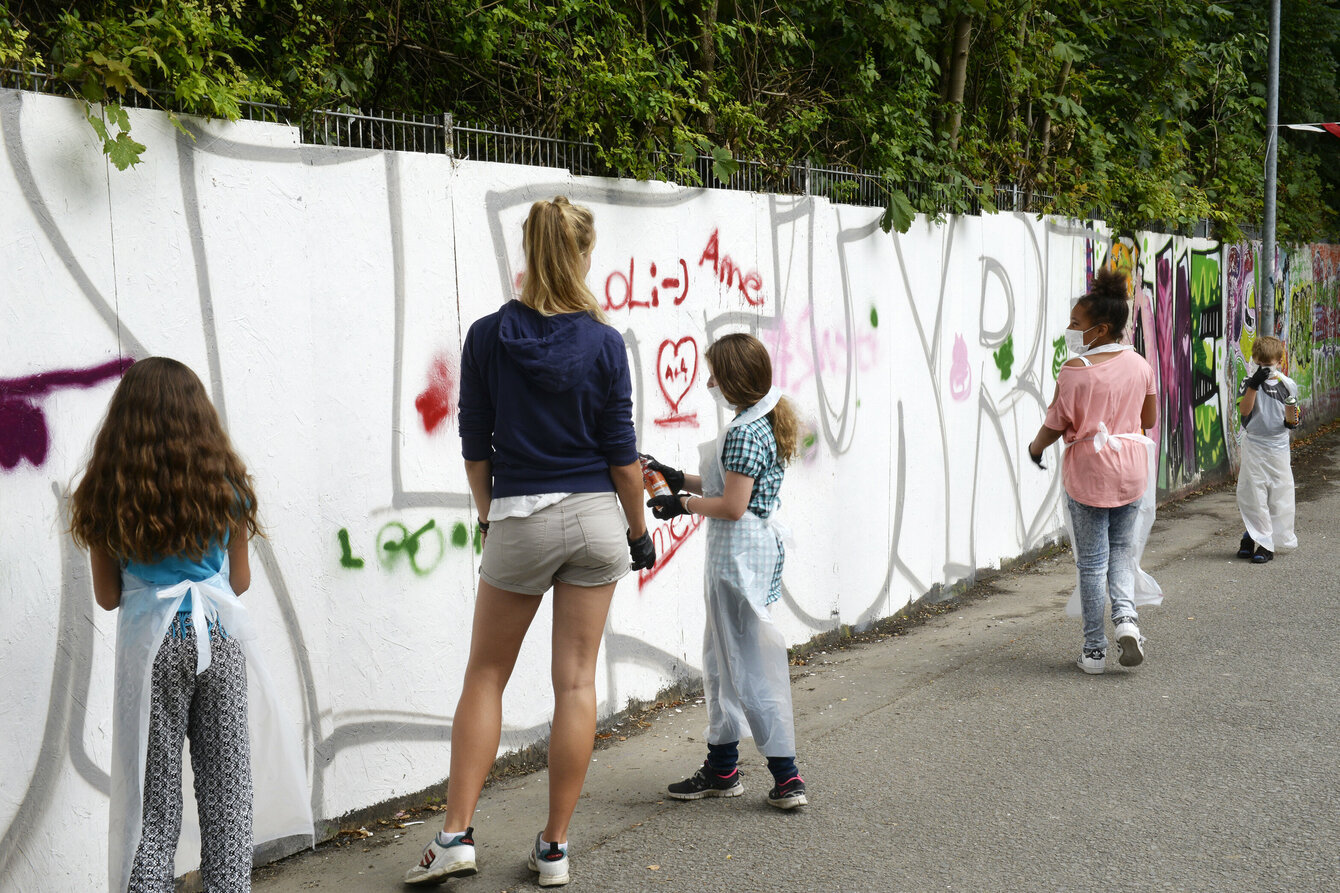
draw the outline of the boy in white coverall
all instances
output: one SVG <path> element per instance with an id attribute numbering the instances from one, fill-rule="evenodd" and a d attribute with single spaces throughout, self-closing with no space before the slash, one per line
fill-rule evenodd
<path id="1" fill-rule="evenodd" d="M 1243 430 L 1240 440 L 1240 465 L 1237 487 L 1237 502 L 1245 527 L 1237 555 L 1259 564 L 1272 560 L 1276 551 L 1296 548 L 1297 544 L 1294 528 L 1295 509 L 1293 476 L 1290 465 L 1290 429 L 1298 427 L 1297 385 L 1277 370 L 1284 353 L 1284 344 L 1277 338 L 1265 336 L 1256 339 L 1251 356 L 1257 367 L 1244 382 L 1239 407 Z"/>

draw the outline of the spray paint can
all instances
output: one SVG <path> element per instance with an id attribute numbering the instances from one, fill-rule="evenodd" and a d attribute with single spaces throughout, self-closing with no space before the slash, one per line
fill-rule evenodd
<path id="1" fill-rule="evenodd" d="M 644 484 L 644 488 L 650 496 L 673 495 L 664 476 L 660 473 L 650 468 L 646 458 L 640 457 Z"/>
<path id="2" fill-rule="evenodd" d="M 1287 426 L 1291 427 L 1295 427 L 1299 424 L 1300 418 L 1300 412 L 1298 398 L 1292 394 L 1289 394 L 1284 401 L 1284 419 Z"/>

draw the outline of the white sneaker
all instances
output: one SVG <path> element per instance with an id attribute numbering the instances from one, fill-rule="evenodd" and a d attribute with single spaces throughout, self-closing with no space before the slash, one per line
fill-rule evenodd
<path id="1" fill-rule="evenodd" d="M 1105 673 L 1105 651 L 1098 649 L 1084 649 L 1076 663 L 1078 667 L 1088 674 L 1094 675 Z"/>
<path id="2" fill-rule="evenodd" d="M 1119 662 L 1122 666 L 1131 667 L 1140 665 L 1144 659 L 1143 645 L 1146 641 L 1135 622 L 1126 620 L 1117 625 L 1115 632 L 1119 657 Z"/>
<path id="3" fill-rule="evenodd" d="M 543 886 L 557 886 L 569 884 L 569 862 L 566 844 L 553 843 L 543 844 L 538 833 L 529 857 L 529 869 L 538 872 L 538 885 Z"/>
<path id="4" fill-rule="evenodd" d="M 450 877 L 462 877 L 477 873 L 476 857 L 473 839 L 473 827 L 465 831 L 449 835 L 440 832 L 425 846 L 420 863 L 407 872 L 404 879 L 405 884 L 416 884 L 435 883 Z"/>

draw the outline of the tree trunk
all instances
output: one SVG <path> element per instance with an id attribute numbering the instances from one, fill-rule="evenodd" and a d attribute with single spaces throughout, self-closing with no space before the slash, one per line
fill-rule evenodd
<path id="1" fill-rule="evenodd" d="M 1044 164 L 1049 157 L 1050 151 L 1052 128 L 1052 121 L 1050 113 L 1045 113 L 1041 119 L 1042 149 L 1039 159 L 1039 164 Z M 1072 64 L 1068 59 L 1063 65 L 1059 80 L 1059 85 L 1055 95 L 1063 95 L 1065 87 Z"/>
<path id="2" fill-rule="evenodd" d="M 956 17 L 953 43 L 947 100 L 952 108 L 948 133 L 951 149 L 957 149 L 958 135 L 962 119 L 962 107 L 964 96 L 969 48 L 972 30 L 972 18 L 965 13 L 961 13 Z"/>
<path id="3" fill-rule="evenodd" d="M 702 7 L 698 68 L 703 75 L 705 84 L 709 89 L 713 82 L 716 62 L 715 36 L 719 5 L 719 0 L 703 0 Z M 708 101 L 708 112 L 705 123 L 705 129 L 710 133 L 714 133 L 716 125 L 715 116 Z"/>

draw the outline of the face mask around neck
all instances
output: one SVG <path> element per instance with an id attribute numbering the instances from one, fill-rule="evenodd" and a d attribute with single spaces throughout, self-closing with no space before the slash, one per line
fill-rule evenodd
<path id="1" fill-rule="evenodd" d="M 717 405 L 724 409 L 734 411 L 736 408 L 721 392 L 719 388 L 715 386 L 708 386 L 707 391 Z"/>

